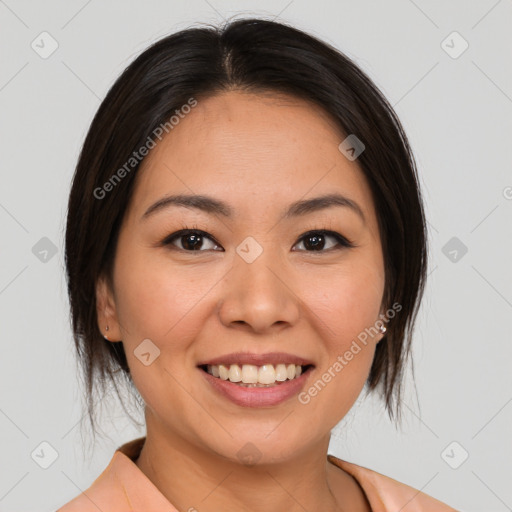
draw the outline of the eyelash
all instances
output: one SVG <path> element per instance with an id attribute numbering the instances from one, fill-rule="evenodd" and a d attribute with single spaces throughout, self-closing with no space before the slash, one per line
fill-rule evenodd
<path id="1" fill-rule="evenodd" d="M 329 249 L 316 251 L 312 250 L 302 250 L 299 252 L 320 253 L 325 253 L 346 248 L 353 248 L 357 246 L 345 237 L 334 231 L 326 229 L 317 229 L 313 230 L 310 230 L 302 235 L 297 242 L 300 242 L 308 237 L 317 234 L 322 234 L 334 238 L 337 242 L 338 245 Z M 167 246 L 172 244 L 172 242 L 179 238 L 189 234 L 198 234 L 205 238 L 207 238 L 219 247 L 220 245 L 214 238 L 204 231 L 194 226 L 190 228 L 184 226 L 182 229 L 171 234 L 162 240 L 162 245 Z M 184 252 L 192 253 L 197 252 L 205 252 L 208 250 L 190 250 L 184 249 L 174 246 L 174 249 Z"/>

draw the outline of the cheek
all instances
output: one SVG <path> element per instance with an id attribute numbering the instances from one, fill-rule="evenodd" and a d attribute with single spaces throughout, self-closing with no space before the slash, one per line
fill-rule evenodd
<path id="1" fill-rule="evenodd" d="M 137 260 L 131 259 L 129 265 L 119 267 L 117 282 L 120 283 L 117 304 L 119 319 L 126 333 L 127 341 L 148 338 L 162 341 L 170 337 L 175 339 L 187 323 L 183 321 L 200 301 L 207 291 L 207 285 L 191 268 L 187 271 L 177 270 L 164 262 L 154 261 L 149 265 L 138 264 Z"/>
<path id="2" fill-rule="evenodd" d="M 363 265 L 348 265 L 341 271 L 320 279 L 316 276 L 315 287 L 309 286 L 305 301 L 315 314 L 317 327 L 324 344 L 325 352 L 315 378 L 306 392 L 303 402 L 310 402 L 308 406 L 314 410 L 311 414 L 328 415 L 326 422 L 335 425 L 339 420 L 352 406 L 364 385 L 373 361 L 376 344 L 372 337 L 379 336 L 375 324 L 378 319 L 384 284 L 383 277 L 377 272 Z M 326 402 L 333 406 L 326 407 Z"/>
<path id="3" fill-rule="evenodd" d="M 204 327 L 204 319 L 208 312 L 208 292 L 219 278 L 210 271 L 192 265 L 179 268 L 173 267 L 165 257 L 155 258 L 150 262 L 132 253 L 131 259 L 124 261 L 120 260 L 116 268 L 117 292 L 116 302 L 118 317 L 121 327 L 123 343 L 133 379 L 138 390 L 148 405 L 166 407 L 160 397 L 169 397 L 169 403 L 181 403 L 182 399 L 187 397 L 176 382 L 186 381 L 190 369 L 191 347 Z M 159 354 L 147 367 L 137 356 L 148 351 L 152 354 Z M 150 344 L 140 345 L 147 338 L 158 348 Z"/>
<path id="4" fill-rule="evenodd" d="M 167 262 L 154 260 L 149 264 L 133 255 L 128 261 L 120 261 L 116 269 L 117 289 L 116 307 L 123 337 L 123 343 L 131 373 L 135 385 L 148 407 L 167 417 L 173 415 L 173 406 L 186 411 L 186 400 L 190 398 L 178 383 L 186 380 L 189 369 L 188 352 L 189 346 L 197 336 L 202 324 L 196 317 L 202 312 L 201 303 L 211 285 L 192 268 L 176 270 Z M 139 357 L 144 352 L 149 352 L 150 364 L 146 365 Z M 145 339 L 151 340 L 157 348 L 147 342 L 143 351 L 139 348 Z"/>
<path id="5" fill-rule="evenodd" d="M 313 309 L 325 327 L 325 339 L 329 340 L 329 344 L 332 350 L 344 352 L 350 345 L 351 341 L 374 326 L 379 317 L 380 307 L 383 293 L 384 281 L 383 277 L 374 268 L 360 264 L 347 266 L 337 272 L 331 272 L 324 277 L 315 276 L 315 286 L 309 286 L 304 289 L 305 302 Z"/>

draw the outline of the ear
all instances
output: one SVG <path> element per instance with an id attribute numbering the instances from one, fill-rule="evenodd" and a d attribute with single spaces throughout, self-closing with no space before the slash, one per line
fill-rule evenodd
<path id="1" fill-rule="evenodd" d="M 107 340 L 112 342 L 121 341 L 122 337 L 117 316 L 115 301 L 113 292 L 105 276 L 101 276 L 96 283 L 96 307 L 98 323 L 98 326 L 101 333 Z"/>

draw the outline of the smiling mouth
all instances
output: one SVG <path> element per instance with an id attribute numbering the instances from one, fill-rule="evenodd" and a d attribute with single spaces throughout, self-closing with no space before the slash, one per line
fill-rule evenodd
<path id="1" fill-rule="evenodd" d="M 313 368 L 313 365 L 283 364 L 274 365 L 270 364 L 265 364 L 260 366 L 243 364 L 245 365 L 232 364 L 230 365 L 202 365 L 198 367 L 215 378 L 236 384 L 242 387 L 272 387 L 296 379 Z"/>

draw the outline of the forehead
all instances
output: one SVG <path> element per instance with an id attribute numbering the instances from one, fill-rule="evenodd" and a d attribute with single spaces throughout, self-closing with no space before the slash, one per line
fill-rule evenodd
<path id="1" fill-rule="evenodd" d="M 350 161 L 337 149 L 345 136 L 330 116 L 316 105 L 290 96 L 253 94 L 232 91 L 200 100 L 188 114 L 183 114 L 178 123 L 149 153 L 138 172 L 131 207 L 140 216 L 148 205 L 166 194 L 175 192 L 208 194 L 230 202 L 236 211 L 252 213 L 251 207 L 288 204 L 301 198 L 336 192 L 342 193 L 357 202 L 369 217 L 373 212 L 371 195 L 362 171 L 355 161 Z"/>

